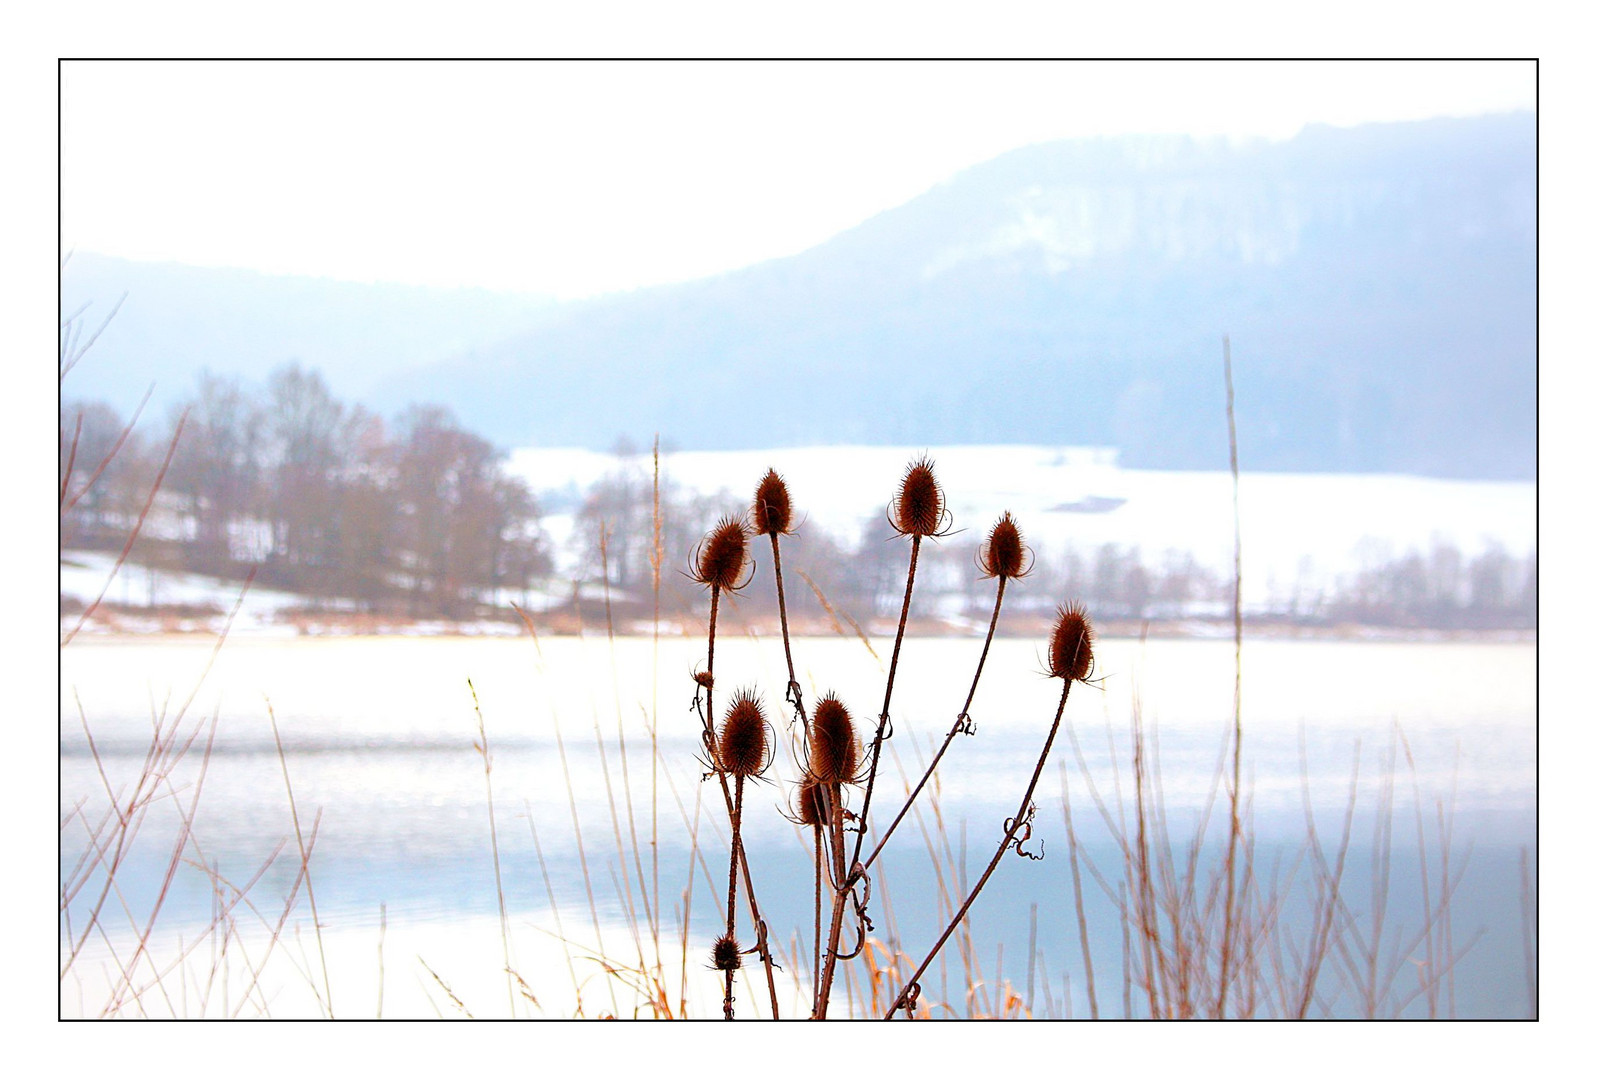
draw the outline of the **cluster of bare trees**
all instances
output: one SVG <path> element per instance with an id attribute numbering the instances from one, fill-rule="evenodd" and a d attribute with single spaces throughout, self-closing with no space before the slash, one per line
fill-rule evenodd
<path id="1" fill-rule="evenodd" d="M 1389 626 L 1483 629 L 1529 628 L 1537 625 L 1537 556 L 1534 551 L 1520 559 L 1496 545 L 1469 559 L 1451 544 L 1437 543 L 1428 552 L 1410 551 L 1398 557 L 1373 551 L 1360 571 L 1344 580 L 1323 606 L 1329 617 L 1337 621 Z"/>
<path id="2" fill-rule="evenodd" d="M 227 576 L 257 565 L 259 581 L 317 597 L 351 597 L 364 607 L 420 614 L 464 615 L 496 590 L 524 589 L 551 569 L 547 540 L 540 529 L 537 506 L 524 482 L 504 472 L 502 452 L 460 426 L 444 408 L 414 405 L 391 421 L 334 398 L 319 374 L 291 364 L 272 371 L 260 389 L 233 378 L 202 374 L 193 395 L 173 408 L 166 431 L 142 437 L 104 403 L 63 404 L 62 431 L 75 431 L 78 462 L 110 461 L 103 476 L 62 519 L 62 546 L 97 548 L 120 545 L 177 426 L 183 426 L 154 514 L 140 536 L 138 558 L 143 562 Z M 63 442 L 61 471 L 67 474 L 68 450 Z"/>

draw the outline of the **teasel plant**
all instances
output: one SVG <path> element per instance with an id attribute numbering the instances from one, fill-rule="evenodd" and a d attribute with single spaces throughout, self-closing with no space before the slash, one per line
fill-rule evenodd
<path id="1" fill-rule="evenodd" d="M 834 693 L 829 693 L 816 703 L 806 744 L 805 778 L 813 786 L 810 793 L 811 805 L 806 809 L 804 786 L 800 787 L 800 816 L 808 809 L 815 819 L 816 837 L 816 941 L 820 940 L 822 893 L 820 885 L 824 863 L 833 894 L 826 949 L 820 953 L 819 979 L 815 983 L 812 1019 L 825 1019 L 837 962 L 857 956 L 870 926 L 865 910 L 869 889 L 854 901 L 859 930 L 854 947 L 846 954 L 839 953 L 842 924 L 848 899 L 853 896 L 856 879 L 845 871 L 844 854 L 845 787 L 860 781 L 861 747 L 851 713 Z M 832 857 L 828 865 L 824 853 L 828 846 Z"/>
<path id="2" fill-rule="evenodd" d="M 864 875 L 858 862 L 867 827 L 869 810 L 880 760 L 882 743 L 892 735 L 890 711 L 896 673 L 910 608 L 921 545 L 925 537 L 939 538 L 951 532 L 951 516 L 947 510 L 945 494 L 933 471 L 933 461 L 923 456 L 908 467 L 888 512 L 889 524 L 899 536 L 909 536 L 912 542 L 903 601 L 888 671 L 883 703 L 870 750 L 870 761 L 865 774 L 864 791 L 849 877 L 851 884 Z"/>
<path id="3" fill-rule="evenodd" d="M 932 461 L 924 456 L 910 463 L 886 512 L 889 524 L 897 535 L 911 537 L 911 549 L 902 604 L 882 704 L 863 775 L 864 792 L 859 813 L 854 817 L 856 834 L 852 854 L 844 861 L 840 794 L 832 807 L 833 875 L 834 892 L 827 948 L 823 956 L 813 1015 L 824 1019 L 837 962 L 854 954 L 838 954 L 842 921 L 852 901 L 861 945 L 872 927 L 868 913 L 870 885 L 860 858 L 868 825 L 868 815 L 884 741 L 892 736 L 891 701 L 910 608 L 922 540 L 946 536 L 952 529 L 945 494 L 935 475 Z M 815 741 L 813 734 L 810 742 L 813 756 Z"/>
<path id="4" fill-rule="evenodd" d="M 780 538 L 793 532 L 791 497 L 785 481 L 774 469 L 769 469 L 758 485 L 750 508 L 754 534 L 768 536 L 771 544 L 773 568 L 784 651 L 788 674 L 787 699 L 795 710 L 807 739 L 809 723 L 803 700 L 801 686 L 797 679 L 792 653 L 781 561 Z"/>
<path id="5" fill-rule="evenodd" d="M 771 737 L 760 700 L 752 690 L 740 690 L 733 697 L 714 744 L 712 765 L 722 778 L 733 777 L 734 792 L 730 818 L 731 833 L 725 934 L 712 949 L 712 966 L 725 974 L 724 1017 L 734 1019 L 733 978 L 742 961 L 736 935 L 736 905 L 739 868 L 744 861 L 742 830 L 745 781 L 763 776 L 771 761 Z M 766 937 L 761 929 L 758 941 Z"/>
<path id="6" fill-rule="evenodd" d="M 1059 609 L 1050 637 L 1047 660 L 1047 674 L 1063 682 L 1058 708 L 1029 782 L 1015 815 L 1005 821 L 1003 834 L 992 859 L 923 961 L 904 984 L 884 1018 L 889 1020 L 902 1007 L 912 1017 L 920 991 L 920 979 L 965 917 L 1006 853 L 1013 849 L 1016 854 L 1031 859 L 1041 859 L 1041 852 L 1028 852 L 1024 845 L 1031 837 L 1036 808 L 1032 799 L 1059 729 L 1072 684 L 1088 680 L 1093 670 L 1093 631 L 1084 608 L 1073 603 Z"/>
<path id="7" fill-rule="evenodd" d="M 725 1016 L 732 1019 L 732 979 L 741 962 L 734 921 L 735 882 L 740 873 L 756 939 L 752 951 L 758 953 L 765 971 L 773 1019 L 780 1016 L 767 925 L 761 916 L 747 860 L 740 858 L 742 775 L 736 773 L 736 798 L 724 764 L 714 719 L 714 662 L 716 633 L 721 593 L 741 590 L 752 577 L 754 566 L 748 552 L 748 528 L 738 516 L 724 516 L 698 546 L 692 561 L 691 578 L 711 591 L 711 603 L 707 635 L 707 659 L 705 669 L 692 675 L 696 685 L 694 703 L 703 724 L 703 740 L 711 773 L 717 777 L 733 832 L 727 931 L 712 947 L 712 968 L 726 973 Z M 763 715 L 759 727 L 764 735 Z M 734 699 L 734 709 L 743 699 Z"/>

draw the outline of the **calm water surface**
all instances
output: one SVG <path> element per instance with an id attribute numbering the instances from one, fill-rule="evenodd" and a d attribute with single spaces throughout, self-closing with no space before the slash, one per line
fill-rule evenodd
<path id="1" fill-rule="evenodd" d="M 497 897 L 477 710 L 487 735 L 502 884 L 509 915 L 525 937 L 551 926 L 550 892 L 568 924 L 599 925 L 624 942 L 632 920 L 623 896 L 658 889 L 673 928 L 693 873 L 692 936 L 713 935 L 712 896 L 725 891 L 726 815 L 703 773 L 690 673 L 704 662 L 702 639 L 579 639 L 232 639 L 214 659 L 209 639 L 80 639 L 61 653 L 61 879 L 69 881 L 111 791 L 130 790 L 158 722 L 200 734 L 118 869 L 119 903 L 146 913 L 162 886 L 214 718 L 214 737 L 187 856 L 243 884 L 295 833 L 267 708 L 275 714 L 303 828 L 318 824 L 311 873 L 325 931 L 371 939 L 385 911 L 388 929 L 484 925 L 497 948 Z M 1309 804 L 1321 835 L 1334 838 L 1355 793 L 1347 898 L 1354 909 L 1369 905 L 1372 841 L 1386 804 L 1393 824 L 1393 922 L 1418 902 L 1420 836 L 1434 881 L 1442 826 L 1450 828 L 1451 869 L 1464 871 L 1453 914 L 1455 951 L 1467 944 L 1454 990 L 1459 1015 L 1524 1015 L 1528 1007 L 1520 898 L 1520 853 L 1534 859 L 1536 791 L 1535 645 L 1250 641 L 1243 652 L 1244 770 L 1261 867 L 1298 849 Z M 1066 778 L 1084 851 L 1111 870 L 1119 856 L 1087 782 L 1112 818 L 1131 791 L 1130 725 L 1138 714 L 1155 745 L 1169 834 L 1181 845 L 1212 798 L 1232 716 L 1233 664 L 1227 641 L 1101 641 L 1096 686 L 1076 686 L 1065 713 L 1069 723 L 1039 789 L 1036 832 L 1046 859 L 1005 863 L 972 915 L 982 949 L 1009 948 L 1005 980 L 1035 985 L 1036 1011 L 1086 1013 L 1061 805 Z M 1044 678 L 1037 641 L 995 642 L 972 709 L 978 732 L 954 741 L 937 792 L 948 852 L 979 872 L 1019 797 L 1058 703 L 1059 682 Z M 717 686 L 762 690 L 782 743 L 768 781 L 749 789 L 745 839 L 769 923 L 807 962 L 810 880 L 806 838 L 781 815 L 796 771 L 780 692 L 786 681 L 780 641 L 743 637 L 717 642 Z M 904 647 L 873 821 L 883 827 L 964 700 L 980 640 L 909 640 Z M 901 832 L 880 865 L 877 933 L 920 955 L 939 929 L 927 849 L 931 804 Z M 889 643 L 828 638 L 793 643 L 807 701 L 834 689 L 862 721 L 880 709 Z M 216 904 L 211 878 L 185 863 L 174 873 L 154 936 L 195 939 Z M 1089 921 L 1104 928 L 1094 956 L 1100 979 L 1118 987 L 1119 920 L 1101 889 L 1085 880 Z M 297 858 L 279 855 L 249 894 L 275 920 L 294 884 Z M 71 938 L 100 891 L 98 879 L 74 898 Z M 696 816 L 706 865 L 695 869 L 689 846 Z M 1034 903 L 1040 964 L 1026 964 Z M 117 911 L 112 939 L 139 921 Z M 302 897 L 287 925 L 310 924 Z M 564 960 L 546 979 L 570 982 Z"/>

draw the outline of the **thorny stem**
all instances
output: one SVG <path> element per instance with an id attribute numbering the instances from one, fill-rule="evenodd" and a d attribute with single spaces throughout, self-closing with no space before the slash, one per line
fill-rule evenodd
<path id="1" fill-rule="evenodd" d="M 820 960 L 822 874 L 824 851 L 822 826 L 818 823 L 813 826 L 815 850 L 814 934 L 813 940 L 814 958 L 811 970 L 813 984 L 812 1013 L 818 1000 Z"/>
<path id="2" fill-rule="evenodd" d="M 735 860 L 735 865 L 740 865 L 751 917 L 756 933 L 756 942 L 766 974 L 773 1019 L 779 1019 L 778 1002 L 774 978 L 773 961 L 769 948 L 765 923 L 760 914 L 750 873 L 746 859 Z M 704 739 L 710 762 L 714 762 L 713 696 L 714 682 L 713 662 L 720 587 L 712 584 L 711 591 L 712 598 L 708 636 L 706 673 L 710 676 L 710 685 L 705 687 L 706 708 L 702 718 L 705 726 Z M 732 793 L 726 782 L 725 774 L 717 770 L 716 774 L 722 791 L 729 819 L 735 821 L 738 816 Z"/>
<path id="3" fill-rule="evenodd" d="M 872 865 L 931 777 L 956 736 L 963 731 L 968 731 L 969 710 L 994 636 L 1007 581 L 1006 577 L 1000 576 L 990 623 L 981 653 L 965 703 L 923 776 L 910 794 L 903 807 L 885 831 L 870 855 L 864 862 L 861 869 L 866 871 Z"/>
<path id="4" fill-rule="evenodd" d="M 889 1019 L 905 1002 L 943 946 L 960 924 L 1016 837 L 1027 824 L 1032 798 L 1059 728 L 1072 680 L 1066 679 L 1056 715 L 1033 773 L 1015 816 L 1009 823 L 994 856 L 984 872 L 925 959 L 906 982 L 883 1019 Z"/>
<path id="5" fill-rule="evenodd" d="M 829 939 L 812 1019 L 825 1019 L 837 961 L 842 919 L 850 884 L 845 878 L 843 864 L 843 813 L 840 784 L 831 783 L 823 786 L 825 809 L 831 830 L 831 843 L 833 854 L 833 907 L 830 924 Z"/>
<path id="6" fill-rule="evenodd" d="M 773 563 L 783 643 L 789 677 L 788 694 L 801 720 L 806 738 L 808 734 L 808 724 L 807 715 L 802 698 L 801 688 L 796 676 L 791 649 L 780 556 L 779 535 L 773 531 L 770 536 L 773 553 Z"/>
<path id="7" fill-rule="evenodd" d="M 729 874 L 726 935 L 728 940 L 735 942 L 736 889 L 741 850 L 741 822 L 744 788 L 744 776 L 738 775 L 735 780 L 734 808 L 731 818 L 731 848 Z M 735 970 L 730 968 L 725 973 L 726 986 L 723 1006 L 725 1019 L 734 1019 L 733 996 L 733 985 Z"/>

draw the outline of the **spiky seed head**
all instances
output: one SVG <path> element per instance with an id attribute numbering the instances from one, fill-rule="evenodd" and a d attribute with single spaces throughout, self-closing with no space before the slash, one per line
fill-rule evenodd
<path id="1" fill-rule="evenodd" d="M 942 526 L 944 511 L 944 499 L 943 492 L 935 477 L 931 460 L 924 456 L 911 464 L 906 471 L 892 509 L 892 524 L 900 534 L 919 536 L 937 535 Z"/>
<path id="2" fill-rule="evenodd" d="M 755 494 L 752 506 L 753 527 L 756 535 L 781 535 L 791 532 L 791 502 L 785 480 L 771 468 L 761 481 Z"/>
<path id="3" fill-rule="evenodd" d="M 707 671 L 697 671 L 693 673 L 693 680 L 700 686 L 707 689 L 713 689 L 714 683 L 713 674 Z"/>
<path id="4" fill-rule="evenodd" d="M 795 813 L 799 823 L 808 826 L 817 826 L 827 823 L 821 783 L 812 772 L 807 772 L 797 788 Z"/>
<path id="5" fill-rule="evenodd" d="M 1019 528 L 1007 510 L 992 529 L 978 556 L 979 565 L 985 577 L 1016 578 L 1025 576 L 1029 571 L 1025 547 Z"/>
<path id="6" fill-rule="evenodd" d="M 1078 681 L 1085 679 L 1091 672 L 1093 658 L 1092 629 L 1084 608 L 1079 603 L 1073 602 L 1060 608 L 1049 642 L 1049 676 Z"/>
<path id="7" fill-rule="evenodd" d="M 767 722 L 758 698 L 748 690 L 739 690 L 734 696 L 720 730 L 716 745 L 717 766 L 728 775 L 747 777 L 760 775 L 770 763 L 770 746 L 767 734 Z"/>
<path id="8" fill-rule="evenodd" d="M 724 934 L 714 942 L 712 949 L 712 966 L 714 970 L 726 972 L 735 971 L 741 967 L 741 952 L 735 937 Z"/>
<path id="9" fill-rule="evenodd" d="M 747 558 L 747 534 L 745 525 L 738 517 L 726 516 L 721 519 L 701 543 L 697 551 L 693 577 L 700 584 L 731 590 L 738 588 Z"/>
<path id="10" fill-rule="evenodd" d="M 810 726 L 810 771 L 818 781 L 831 784 L 855 782 L 859 771 L 860 749 L 851 715 L 834 694 L 829 694 L 816 703 Z"/>

